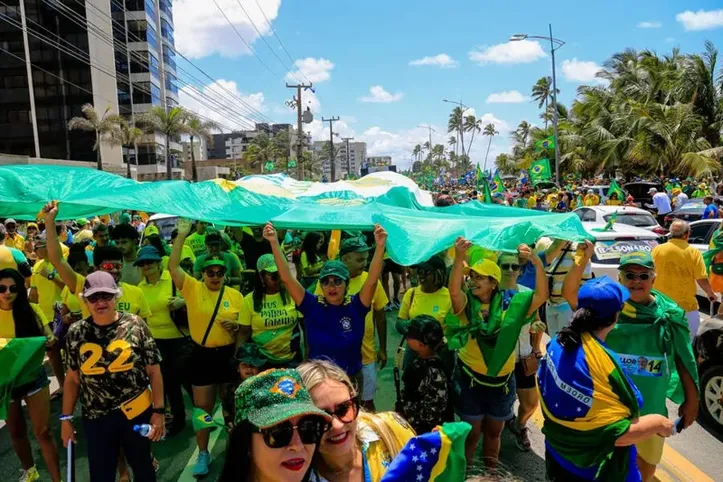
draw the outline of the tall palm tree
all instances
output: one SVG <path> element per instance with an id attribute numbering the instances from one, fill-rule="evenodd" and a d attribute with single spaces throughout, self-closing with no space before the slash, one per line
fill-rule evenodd
<path id="1" fill-rule="evenodd" d="M 548 103 L 552 95 L 552 79 L 546 76 L 539 79 L 532 88 L 532 99 L 538 103 L 538 108 L 546 107 L 543 112 L 547 112 L 548 108 Z M 545 129 L 549 120 L 545 119 Z M 555 93 L 559 94 L 559 89 L 557 89 Z"/>
<path id="2" fill-rule="evenodd" d="M 483 120 L 471 115 L 465 117 L 464 127 L 464 131 L 472 132 L 472 134 L 468 148 L 466 154 L 469 157 L 472 145 L 476 134 L 481 132 Z"/>
<path id="3" fill-rule="evenodd" d="M 183 107 L 174 107 L 168 110 L 160 106 L 154 106 L 150 110 L 139 117 L 138 122 L 145 126 L 146 132 L 161 132 L 165 137 L 165 157 L 167 176 L 167 180 L 172 180 L 172 166 L 170 154 L 170 143 L 171 139 L 178 139 L 181 135 L 190 133 L 186 124 L 189 114 Z"/>
<path id="4" fill-rule="evenodd" d="M 265 163 L 278 157 L 278 146 L 275 145 L 272 138 L 265 133 L 262 133 L 251 140 L 244 156 L 249 162 L 250 167 L 255 168 L 259 168 L 259 173 L 263 173 Z M 325 149 L 321 156 L 322 161 L 329 157 L 329 149 L 325 143 Z"/>
<path id="5" fill-rule="evenodd" d="M 503 173 L 507 174 L 511 174 L 518 171 L 517 163 L 513 157 L 505 153 L 500 153 L 496 158 L 494 163 L 497 170 Z"/>
<path id="6" fill-rule="evenodd" d="M 198 175 L 194 151 L 194 138 L 199 138 L 203 137 L 210 141 L 213 131 L 221 132 L 221 126 L 216 122 L 212 120 L 203 120 L 193 113 L 188 113 L 185 124 L 186 128 L 186 132 L 190 137 L 191 164 L 192 170 L 192 180 L 197 183 L 198 179 Z"/>
<path id="7" fill-rule="evenodd" d="M 92 104 L 84 104 L 81 108 L 84 117 L 73 117 L 68 123 L 68 130 L 79 130 L 95 132 L 96 140 L 93 146 L 93 150 L 97 153 L 97 170 L 102 171 L 103 167 L 101 151 L 100 146 L 101 142 L 110 141 L 110 136 L 114 129 L 116 129 L 121 117 L 117 114 L 111 112 L 110 107 L 106 108 L 102 115 L 97 112 Z"/>
<path id="8" fill-rule="evenodd" d="M 136 161 L 136 165 L 138 165 L 138 157 L 137 140 L 144 134 L 142 130 L 136 127 L 134 122 L 129 123 L 126 119 L 120 118 L 116 127 L 110 134 L 110 144 L 122 147 L 128 151 L 133 146 L 133 151 Z M 128 179 L 131 179 L 130 154 L 129 152 L 126 160 L 126 174 Z"/>
<path id="9" fill-rule="evenodd" d="M 460 137 L 460 141 L 462 148 L 462 152 L 466 151 L 465 150 L 464 137 L 463 133 L 464 131 L 464 111 L 462 107 L 455 107 L 449 117 L 448 122 L 448 133 L 455 132 Z"/>
<path id="10" fill-rule="evenodd" d="M 488 136 L 489 140 L 485 158 L 484 165 L 484 170 L 486 170 L 486 166 L 492 140 L 495 135 L 499 135 L 499 132 L 495 130 L 495 125 L 491 123 L 486 124 L 482 133 L 483 136 Z"/>
<path id="11" fill-rule="evenodd" d="M 419 161 L 421 156 L 422 148 L 423 147 L 419 144 L 416 144 L 413 149 L 412 153 L 415 160 L 415 161 Z"/>

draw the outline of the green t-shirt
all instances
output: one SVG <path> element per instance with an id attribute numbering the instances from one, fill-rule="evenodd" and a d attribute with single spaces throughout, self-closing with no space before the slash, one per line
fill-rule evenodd
<path id="1" fill-rule="evenodd" d="M 195 256 L 199 257 L 198 256 L 203 254 L 206 252 L 206 248 L 205 244 L 206 234 L 199 234 L 195 232 L 186 238 L 186 239 L 184 244 L 188 245 L 193 251 Z"/>

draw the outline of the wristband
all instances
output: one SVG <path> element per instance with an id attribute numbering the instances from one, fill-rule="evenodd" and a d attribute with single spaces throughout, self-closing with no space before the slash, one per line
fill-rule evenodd
<path id="1" fill-rule="evenodd" d="M 74 415 L 62 415 L 59 417 L 59 421 L 72 421 L 74 417 L 72 416 Z"/>
<path id="2" fill-rule="evenodd" d="M 164 407 L 158 408 L 154 408 L 156 407 L 152 408 L 152 413 L 159 414 L 165 414 L 165 409 Z"/>

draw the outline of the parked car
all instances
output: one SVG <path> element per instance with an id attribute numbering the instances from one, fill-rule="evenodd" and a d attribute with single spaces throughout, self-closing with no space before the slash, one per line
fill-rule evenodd
<path id="1" fill-rule="evenodd" d="M 690 235 L 688 241 L 689 244 L 697 249 L 702 253 L 705 253 L 709 248 L 710 241 L 720 226 L 722 219 L 710 219 L 708 220 L 701 220 L 690 223 Z M 697 295 L 704 298 L 708 295 L 697 285 Z"/>
<path id="2" fill-rule="evenodd" d="M 662 184 L 654 182 L 637 181 L 635 182 L 631 182 L 624 184 L 623 188 L 627 193 L 633 197 L 635 202 L 641 207 L 643 207 L 647 204 L 652 204 L 652 196 L 647 192 L 652 188 L 654 188 L 661 192 L 665 189 Z"/>
<path id="3" fill-rule="evenodd" d="M 703 202 L 704 198 L 694 198 L 688 200 L 684 205 L 665 216 L 665 225 L 669 226 L 674 219 L 682 219 L 690 222 L 694 221 L 701 220 L 705 206 Z M 715 196 L 714 199 L 718 199 L 723 201 L 723 196 Z"/>
<path id="4" fill-rule="evenodd" d="M 606 223 L 611 219 L 613 215 L 616 215 L 615 224 L 623 224 L 645 229 L 659 235 L 664 235 L 668 233 L 667 229 L 661 227 L 649 211 L 639 208 L 623 206 L 602 206 L 596 206 L 582 207 L 578 208 L 573 211 L 580 219 L 584 223 L 591 222 L 602 223 Z"/>
<path id="5" fill-rule="evenodd" d="M 161 239 L 167 242 L 171 239 L 171 234 L 177 223 L 179 217 L 175 215 L 163 214 L 154 214 L 150 216 L 147 225 L 155 225 L 159 230 Z"/>
<path id="6" fill-rule="evenodd" d="M 719 433 L 723 435 L 723 320 L 715 317 L 703 321 L 694 340 L 694 351 L 698 367 L 700 386 L 699 408 L 702 419 L 706 421 L 708 425 Z"/>
<path id="7" fill-rule="evenodd" d="M 606 275 L 613 279 L 618 279 L 618 269 L 620 257 L 627 253 L 639 251 L 652 252 L 653 248 L 659 244 L 659 236 L 654 232 L 633 226 L 615 223 L 611 230 L 602 231 L 606 223 L 585 222 L 583 226 L 589 234 L 595 238 L 594 254 L 591 261 L 593 274 L 597 277 Z"/>

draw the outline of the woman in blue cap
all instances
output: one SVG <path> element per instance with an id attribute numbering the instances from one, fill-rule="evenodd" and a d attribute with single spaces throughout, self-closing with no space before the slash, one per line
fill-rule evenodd
<path id="1" fill-rule="evenodd" d="M 642 397 L 637 388 L 621 367 L 617 355 L 606 346 L 605 339 L 615 326 L 624 304 L 631 296 L 627 288 L 605 276 L 590 280 L 580 287 L 577 300 L 577 309 L 569 326 L 565 327 L 548 345 L 547 353 L 538 371 L 538 384 L 541 395 L 541 406 L 544 418 L 543 434 L 545 434 L 547 475 L 549 480 L 570 482 L 596 480 L 607 481 L 642 481 L 636 463 L 637 452 L 634 444 L 655 434 L 666 437 L 672 434 L 673 423 L 664 416 L 655 414 L 640 416 Z M 563 291 L 568 292 L 574 283 L 578 283 L 584 267 L 593 254 L 593 244 L 586 240 L 583 259 L 574 266 L 565 279 Z"/>

